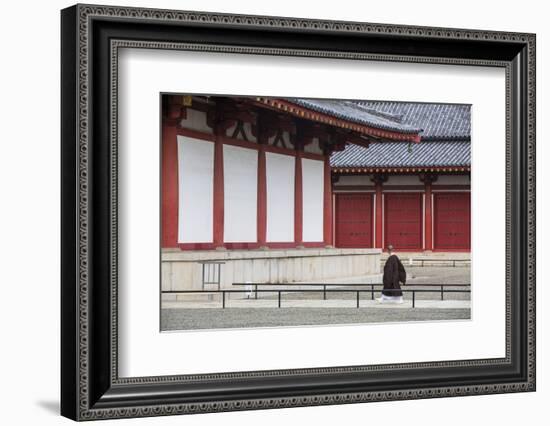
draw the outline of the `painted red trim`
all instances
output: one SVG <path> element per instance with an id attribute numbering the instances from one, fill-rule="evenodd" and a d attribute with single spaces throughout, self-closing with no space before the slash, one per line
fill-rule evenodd
<path id="1" fill-rule="evenodd" d="M 302 242 L 301 246 L 302 245 L 305 248 L 322 248 L 326 246 L 325 242 Z"/>
<path id="2" fill-rule="evenodd" d="M 439 167 L 391 167 L 387 168 L 383 167 L 333 167 L 333 173 L 346 174 L 369 173 L 388 173 L 409 174 L 413 174 L 419 172 L 433 172 L 456 173 L 470 172 L 470 167 L 448 167 L 443 166 Z"/>
<path id="3" fill-rule="evenodd" d="M 371 246 L 372 248 L 376 247 L 375 243 L 376 235 L 376 192 L 371 192 L 371 202 L 372 206 L 371 217 Z M 366 192 L 367 194 L 370 192 Z"/>
<path id="4" fill-rule="evenodd" d="M 320 161 L 324 161 L 326 157 L 325 155 L 307 152 L 304 151 L 302 154 L 302 157 L 306 159 L 308 159 Z"/>
<path id="5" fill-rule="evenodd" d="M 383 192 L 382 183 L 376 183 L 375 188 L 375 224 L 375 248 L 383 248 L 382 234 L 383 232 L 383 198 L 382 196 Z"/>
<path id="6" fill-rule="evenodd" d="M 212 243 L 179 243 L 177 246 L 182 250 L 213 250 L 217 247 Z"/>
<path id="7" fill-rule="evenodd" d="M 260 246 L 265 246 L 266 242 L 267 222 L 267 197 L 266 164 L 265 145 L 260 145 L 258 152 L 258 163 L 257 186 L 257 241 Z"/>
<path id="8" fill-rule="evenodd" d="M 433 250 L 432 222 L 433 218 L 432 205 L 432 182 L 425 182 L 425 204 L 424 213 L 425 211 L 424 224 L 425 222 L 424 228 L 425 250 Z"/>
<path id="9" fill-rule="evenodd" d="M 178 154 L 176 124 L 175 122 L 165 121 L 162 127 L 162 135 L 161 156 L 162 160 L 161 183 L 161 245 L 163 248 L 178 247 L 178 204 L 179 200 L 178 187 Z"/>
<path id="10" fill-rule="evenodd" d="M 374 192 L 375 190 L 375 186 L 371 185 L 333 185 L 332 190 L 335 194 L 336 193 L 340 191 L 350 191 L 348 190 L 363 192 Z"/>
<path id="11" fill-rule="evenodd" d="M 271 249 L 286 249 L 297 248 L 295 242 L 267 242 L 266 246 Z"/>
<path id="12" fill-rule="evenodd" d="M 257 249 L 261 247 L 257 242 L 234 242 L 230 243 L 223 243 L 225 244 L 223 246 L 227 249 L 231 250 L 250 249 Z"/>
<path id="13" fill-rule="evenodd" d="M 323 239 L 326 246 L 334 246 L 333 219 L 332 180 L 331 176 L 330 159 L 327 155 L 324 160 L 324 169 L 323 208 Z"/>
<path id="14" fill-rule="evenodd" d="M 384 189 L 388 191 L 393 191 L 397 190 L 402 191 L 412 190 L 421 191 L 425 191 L 425 185 L 384 185 Z M 437 190 L 470 190 L 470 185 L 443 185 L 437 186 L 432 183 L 432 191 Z"/>
<path id="15" fill-rule="evenodd" d="M 469 185 L 438 185 L 434 183 L 433 185 L 432 183 L 432 192 L 443 191 L 448 190 L 461 190 L 466 191 L 466 192 L 471 190 L 471 186 Z"/>
<path id="16" fill-rule="evenodd" d="M 376 187 L 372 185 L 333 185 L 332 190 L 333 192 L 344 191 L 353 191 L 372 192 L 376 190 Z M 470 185 L 438 185 L 432 184 L 432 192 L 443 191 L 470 191 Z M 424 186 L 420 185 L 384 185 L 384 189 L 388 191 L 424 191 Z"/>
<path id="17" fill-rule="evenodd" d="M 178 127 L 177 130 L 177 134 L 180 135 L 190 137 L 207 141 L 214 142 L 215 140 L 215 135 L 191 129 Z"/>
<path id="18" fill-rule="evenodd" d="M 302 245 L 303 235 L 303 193 L 302 170 L 302 160 L 301 151 L 296 151 L 295 164 L 295 177 L 294 181 L 295 185 L 294 192 L 294 242 L 298 245 Z"/>
<path id="19" fill-rule="evenodd" d="M 232 138 L 225 136 L 219 136 L 219 138 L 222 142 L 224 144 L 241 147 L 244 148 L 258 150 L 259 148 L 259 144 L 254 142 L 244 140 L 240 139 Z"/>
<path id="20" fill-rule="evenodd" d="M 325 242 L 306 242 L 302 243 L 298 246 L 295 242 L 273 242 L 260 245 L 259 243 L 253 242 L 235 242 L 233 243 L 225 243 L 221 246 L 214 245 L 213 243 L 185 243 L 177 244 L 177 247 L 184 251 L 193 250 L 213 250 L 222 247 L 228 250 L 240 250 L 244 249 L 247 250 L 264 248 L 273 249 L 288 249 L 311 248 L 320 248 L 325 247 Z"/>
<path id="21" fill-rule="evenodd" d="M 333 192 L 344 191 L 354 191 L 370 192 L 375 191 L 375 186 L 363 185 L 333 185 Z M 412 190 L 417 191 L 424 191 L 425 187 L 422 185 L 391 185 L 387 184 L 383 186 L 385 191 L 393 191 L 397 190 L 402 191 Z M 460 191 L 468 191 L 472 188 L 468 185 L 438 185 L 432 184 L 432 192 L 453 190 Z"/>
<path id="22" fill-rule="evenodd" d="M 394 140 L 420 142 L 420 134 L 399 133 L 401 132 L 384 130 L 337 118 L 328 114 L 319 112 L 300 106 L 288 101 L 278 99 L 257 97 L 256 104 L 263 107 L 278 110 L 282 110 L 286 113 L 301 118 L 319 122 L 333 126 L 365 134 Z"/>
<path id="23" fill-rule="evenodd" d="M 214 153 L 213 189 L 213 242 L 216 247 L 220 247 L 223 246 L 224 240 L 224 174 L 223 143 L 221 138 L 216 138 L 215 142 Z"/>

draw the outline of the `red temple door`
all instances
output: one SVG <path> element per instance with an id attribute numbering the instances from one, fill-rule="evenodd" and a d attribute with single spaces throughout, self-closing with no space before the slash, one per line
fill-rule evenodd
<path id="1" fill-rule="evenodd" d="M 384 207 L 385 229 L 384 238 L 385 246 L 392 244 L 395 249 L 404 250 L 422 250 L 422 194 L 418 193 L 385 193 L 384 196 L 385 203 Z"/>
<path id="2" fill-rule="evenodd" d="M 336 194 L 335 214 L 336 234 L 336 247 L 351 248 L 368 248 L 373 247 L 373 194 Z"/>
<path id="3" fill-rule="evenodd" d="M 470 193 L 435 193 L 434 198 L 434 250 L 470 250 Z"/>

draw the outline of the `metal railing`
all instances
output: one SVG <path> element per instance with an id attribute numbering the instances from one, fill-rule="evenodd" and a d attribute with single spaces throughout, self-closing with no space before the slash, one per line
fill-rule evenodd
<path id="1" fill-rule="evenodd" d="M 417 266 L 424 267 L 426 263 L 439 263 L 452 264 L 452 267 L 456 267 L 458 262 L 460 264 L 471 264 L 471 259 L 444 259 L 424 258 L 426 259 L 418 258 L 412 258 L 412 264 L 410 258 L 402 258 L 401 260 L 403 264 L 410 266 Z M 383 263 L 388 259 L 381 259 L 380 262 Z M 436 266 L 434 265 L 428 265 L 431 266 Z"/>
<path id="2" fill-rule="evenodd" d="M 202 289 L 205 290 L 206 285 L 213 285 L 217 286 L 217 289 L 220 290 L 221 280 L 221 266 L 226 263 L 222 261 L 199 261 L 198 263 L 202 265 Z"/>
<path id="3" fill-rule="evenodd" d="M 326 293 L 356 293 L 356 308 L 360 308 L 360 293 L 371 293 L 371 300 L 374 300 L 374 292 L 379 290 L 374 289 L 375 284 L 368 284 L 372 287 L 369 289 L 329 289 L 331 288 L 316 289 L 256 289 L 255 293 L 277 293 L 278 308 L 281 308 L 282 300 L 282 293 L 313 293 L 322 291 L 326 301 Z M 226 308 L 226 294 L 237 293 L 249 293 L 248 289 L 237 290 L 231 289 L 225 290 L 220 290 L 207 291 L 203 290 L 180 290 L 162 291 L 163 294 L 202 294 L 221 293 L 222 310 Z M 395 292 L 412 293 L 412 308 L 416 307 L 416 293 L 421 293 L 438 292 L 441 290 L 421 289 L 410 289 L 392 289 L 383 291 Z M 470 293 L 472 290 L 446 289 L 443 291 L 450 293 Z M 354 286 L 364 286 L 364 284 L 357 284 Z M 442 284 L 435 284 L 439 286 L 445 286 Z M 461 286 L 469 286 L 469 284 L 463 285 Z M 323 285 L 331 285 L 329 284 L 320 284 Z"/>
<path id="4" fill-rule="evenodd" d="M 383 284 L 379 283 L 363 284 L 323 283 L 291 283 L 293 284 L 285 283 L 281 284 L 263 283 L 233 283 L 232 286 L 242 286 L 253 287 L 254 297 L 256 300 L 258 297 L 258 287 L 275 286 L 290 286 L 294 287 L 301 286 L 313 286 L 322 287 L 323 291 L 323 300 L 326 300 L 327 287 L 366 287 L 370 286 L 370 290 L 373 300 L 374 298 L 375 287 L 383 287 Z M 444 300 L 444 293 L 450 291 L 445 289 L 445 287 L 469 287 L 470 283 L 450 284 L 446 284 L 428 283 L 424 284 L 417 283 L 405 285 L 409 288 L 414 286 L 417 287 L 439 287 L 439 291 L 441 300 Z M 249 289 L 247 292 L 251 292 Z"/>

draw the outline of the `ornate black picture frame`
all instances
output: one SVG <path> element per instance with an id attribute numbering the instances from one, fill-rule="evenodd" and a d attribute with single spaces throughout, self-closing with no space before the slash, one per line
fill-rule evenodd
<path id="1" fill-rule="evenodd" d="M 85 5 L 76 5 L 61 12 L 62 84 L 62 183 L 61 382 L 61 414 L 75 420 L 84 420 L 256 409 L 528 391 L 535 391 L 535 34 L 343 22 Z M 324 368 L 178 376 L 119 378 L 117 364 L 117 135 L 116 130 L 117 52 L 120 47 L 171 49 L 351 59 L 501 67 L 506 70 L 507 143 L 506 156 L 506 354 L 505 358 L 364 366 L 328 366 Z"/>

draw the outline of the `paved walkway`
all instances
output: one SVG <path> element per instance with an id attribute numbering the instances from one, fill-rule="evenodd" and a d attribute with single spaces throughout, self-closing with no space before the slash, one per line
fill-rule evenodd
<path id="1" fill-rule="evenodd" d="M 357 304 L 356 299 L 335 299 L 331 300 L 289 299 L 285 294 L 281 299 L 281 307 L 284 308 L 353 308 L 357 309 Z M 278 308 L 278 299 L 244 299 L 226 300 L 225 309 L 251 309 Z M 206 301 L 195 301 L 163 302 L 163 309 L 218 309 L 222 308 L 222 302 L 220 297 L 216 295 L 216 300 Z M 432 308 L 443 309 L 470 308 L 470 300 L 415 300 L 415 309 Z M 399 304 L 392 302 L 382 302 L 360 299 L 359 308 L 389 309 L 412 309 L 412 301 L 405 299 L 403 303 Z"/>

